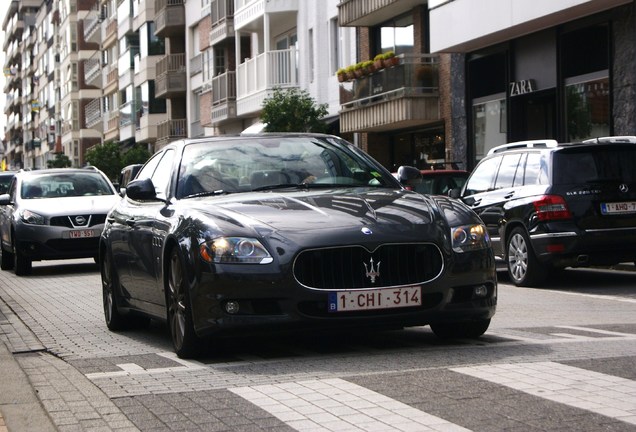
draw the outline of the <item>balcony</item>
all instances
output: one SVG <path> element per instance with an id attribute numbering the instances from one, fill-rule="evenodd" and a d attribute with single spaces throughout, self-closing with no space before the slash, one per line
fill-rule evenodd
<path id="1" fill-rule="evenodd" d="M 185 54 L 169 54 L 157 62 L 156 67 L 155 94 L 157 98 L 168 98 L 184 96 L 187 90 L 187 79 Z"/>
<path id="2" fill-rule="evenodd" d="M 110 94 L 114 93 L 118 90 L 119 78 L 119 72 L 117 64 L 110 64 L 102 69 L 102 73 L 103 75 L 102 79 L 104 84 L 103 89 L 103 94 Z"/>
<path id="3" fill-rule="evenodd" d="M 262 107 L 262 103 L 272 89 L 277 87 L 286 88 L 298 86 L 298 67 L 296 63 L 296 48 L 291 49 L 270 51 L 261 54 L 240 64 L 237 69 L 237 115 L 252 113 L 259 111 Z"/>
<path id="4" fill-rule="evenodd" d="M 172 119 L 157 124 L 157 142 L 158 148 L 160 148 L 175 140 L 187 137 L 187 131 L 186 127 L 187 123 L 187 119 Z"/>
<path id="5" fill-rule="evenodd" d="M 378 25 L 392 18 L 407 12 L 420 5 L 427 5 L 428 0 L 342 0 L 338 5 L 338 17 L 339 25 L 344 27 L 348 26 L 355 27 L 370 27 Z"/>
<path id="6" fill-rule="evenodd" d="M 212 97 L 211 124 L 215 126 L 223 123 L 224 121 L 236 118 L 237 109 L 236 104 L 236 72 L 230 71 L 213 78 L 211 83 Z"/>
<path id="7" fill-rule="evenodd" d="M 103 21 L 101 26 L 102 30 L 102 46 L 107 47 L 111 46 L 115 44 L 117 40 L 118 30 L 118 24 L 116 18 L 110 17 Z"/>
<path id="8" fill-rule="evenodd" d="M 87 128 L 93 129 L 97 129 L 101 131 L 103 126 L 102 123 L 101 100 L 98 98 L 94 99 L 85 106 L 85 123 Z"/>
<path id="9" fill-rule="evenodd" d="M 298 0 L 236 0 L 235 4 L 234 23 L 236 30 L 249 27 L 250 24 L 261 18 L 266 14 L 279 13 L 285 13 L 287 12 L 295 14 L 298 10 Z"/>
<path id="10" fill-rule="evenodd" d="M 156 36 L 165 37 L 173 35 L 182 35 L 185 31 L 185 27 L 186 23 L 185 16 L 184 0 L 155 0 L 155 22 L 156 26 L 155 33 Z"/>
<path id="11" fill-rule="evenodd" d="M 86 42 L 99 43 L 101 38 L 100 15 L 99 11 L 96 9 L 92 9 L 87 15 L 83 22 L 83 26 L 84 41 Z"/>
<path id="12" fill-rule="evenodd" d="M 101 52 L 96 51 L 90 58 L 84 61 L 84 80 L 87 85 L 99 87 L 101 86 L 101 67 L 100 56 Z"/>
<path id="13" fill-rule="evenodd" d="M 209 41 L 210 45 L 214 45 L 228 38 L 234 37 L 234 0 L 212 0 L 210 5 L 211 28 Z"/>
<path id="14" fill-rule="evenodd" d="M 103 117 L 103 121 L 104 141 L 117 140 L 119 137 L 119 129 L 120 115 L 119 110 L 112 110 L 114 111 L 105 112 Z"/>
<path id="15" fill-rule="evenodd" d="M 357 132 L 378 132 L 422 125 L 439 121 L 440 117 L 438 80 L 439 76 L 438 70 L 439 58 L 435 55 L 400 55 L 400 64 L 371 74 L 341 85 L 340 133 Z"/>

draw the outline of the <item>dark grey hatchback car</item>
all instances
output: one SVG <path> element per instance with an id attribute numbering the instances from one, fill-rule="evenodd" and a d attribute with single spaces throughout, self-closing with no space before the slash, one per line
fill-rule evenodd
<path id="1" fill-rule="evenodd" d="M 475 168 L 463 189 L 451 191 L 451 196 L 459 198 L 478 214 L 486 225 L 491 238 L 495 255 L 505 261 L 512 282 L 519 286 L 539 286 L 553 270 L 568 267 L 585 267 L 597 265 L 608 265 L 636 261 L 636 136 L 600 138 L 577 143 L 560 144 L 552 140 L 516 142 L 493 148 Z"/>

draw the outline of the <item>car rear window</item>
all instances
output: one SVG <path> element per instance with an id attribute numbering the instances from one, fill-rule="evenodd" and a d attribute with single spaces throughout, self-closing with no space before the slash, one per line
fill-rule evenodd
<path id="1" fill-rule="evenodd" d="M 595 150 L 562 152 L 556 152 L 554 155 L 553 184 L 565 184 L 609 181 L 636 182 L 636 146 L 631 147 L 612 147 L 608 146 L 600 151 Z"/>

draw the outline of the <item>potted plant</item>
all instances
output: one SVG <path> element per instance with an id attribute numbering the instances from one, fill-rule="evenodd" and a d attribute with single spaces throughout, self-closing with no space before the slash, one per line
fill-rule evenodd
<path id="1" fill-rule="evenodd" d="M 343 82 L 347 80 L 346 68 L 339 68 L 336 73 L 339 82 Z"/>
<path id="2" fill-rule="evenodd" d="M 384 53 L 383 60 L 384 67 L 390 67 L 399 64 L 399 59 L 395 54 L 393 51 L 386 51 L 388 52 Z"/>
<path id="3" fill-rule="evenodd" d="M 363 68 L 363 62 L 359 62 L 355 64 L 353 69 L 354 71 L 355 78 L 360 78 L 364 76 L 365 72 Z"/>
<path id="4" fill-rule="evenodd" d="M 374 62 L 375 61 L 369 60 L 362 62 L 363 68 L 365 72 L 367 75 L 371 74 L 376 71 L 376 70 Z"/>
<path id="5" fill-rule="evenodd" d="M 376 70 L 379 70 L 383 68 L 384 66 L 383 62 L 384 58 L 384 54 L 382 53 L 380 53 L 375 56 L 373 60 Z"/>
<path id="6" fill-rule="evenodd" d="M 346 78 L 349 80 L 355 79 L 355 75 L 354 70 L 355 65 L 350 65 L 345 68 Z"/>

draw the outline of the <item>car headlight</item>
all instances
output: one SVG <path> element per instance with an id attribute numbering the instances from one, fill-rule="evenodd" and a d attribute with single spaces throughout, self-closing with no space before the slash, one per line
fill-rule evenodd
<path id="1" fill-rule="evenodd" d="M 273 262 L 273 258 L 259 241 L 253 238 L 231 237 L 221 237 L 201 244 L 200 249 L 200 255 L 205 262 L 214 263 L 251 264 L 267 264 Z"/>
<path id="2" fill-rule="evenodd" d="M 42 216 L 36 213 L 32 212 L 28 210 L 22 210 L 19 214 L 22 221 L 27 224 L 40 225 L 44 225 L 45 223 L 45 218 Z"/>
<path id="3" fill-rule="evenodd" d="M 459 253 L 472 251 L 486 248 L 490 246 L 490 239 L 484 224 L 473 224 L 471 225 L 465 225 L 451 228 L 452 249 Z"/>

